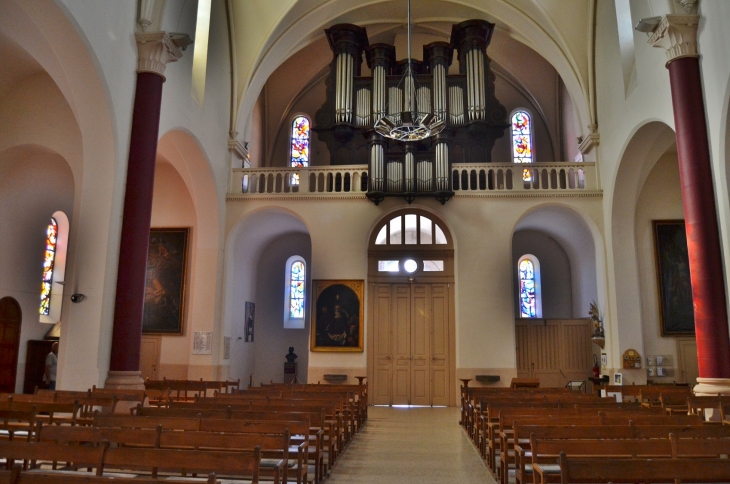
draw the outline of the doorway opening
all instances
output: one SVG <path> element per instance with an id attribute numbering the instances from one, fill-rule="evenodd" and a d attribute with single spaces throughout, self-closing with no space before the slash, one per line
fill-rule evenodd
<path id="1" fill-rule="evenodd" d="M 368 351 L 368 377 L 372 385 L 370 403 L 374 405 L 411 406 L 452 406 L 456 405 L 455 374 L 454 261 L 453 239 L 443 223 L 432 214 L 419 209 L 407 209 L 391 213 L 379 222 L 371 234 L 368 269 L 369 319 L 367 327 Z"/>

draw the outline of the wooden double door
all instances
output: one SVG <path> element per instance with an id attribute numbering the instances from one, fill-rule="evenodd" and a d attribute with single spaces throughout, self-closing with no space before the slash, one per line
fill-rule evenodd
<path id="1" fill-rule="evenodd" d="M 373 380 L 372 403 L 378 405 L 449 405 L 451 382 L 450 328 L 451 310 L 451 292 L 448 284 L 397 284 L 385 283 L 373 285 Z"/>

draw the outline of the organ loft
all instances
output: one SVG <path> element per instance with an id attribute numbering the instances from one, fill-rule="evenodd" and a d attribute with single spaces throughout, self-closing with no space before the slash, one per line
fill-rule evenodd
<path id="1" fill-rule="evenodd" d="M 339 24 L 325 30 L 333 56 L 326 82 L 326 101 L 316 113 L 314 130 L 328 148 L 332 165 L 368 164 L 369 176 L 362 182 L 370 200 L 377 204 L 389 196 L 403 197 L 410 203 L 417 197 L 434 197 L 443 204 L 453 196 L 452 163 L 489 163 L 495 140 L 501 137 L 509 126 L 506 109 L 495 96 L 495 79 L 487 52 L 495 26 L 486 20 L 468 20 L 452 26 L 450 42 L 433 42 L 423 46 L 423 61 L 408 58 L 396 60 L 400 54 L 393 45 L 382 43 L 369 44 L 366 29 L 352 24 Z M 456 53 L 459 74 L 448 74 Z M 405 127 L 407 134 L 396 139 L 389 135 Z M 363 75 L 363 56 L 370 74 Z M 495 184 L 490 175 L 486 183 Z"/>

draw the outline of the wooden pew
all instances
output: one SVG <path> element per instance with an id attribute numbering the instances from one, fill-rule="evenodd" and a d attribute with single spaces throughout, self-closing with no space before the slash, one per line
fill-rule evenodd
<path id="1" fill-rule="evenodd" d="M 135 477 L 131 478 L 127 478 L 115 476 L 98 476 L 87 474 L 64 474 L 60 473 L 54 474 L 27 472 L 23 472 L 21 466 L 17 465 L 11 470 L 0 470 L 0 484 L 159 484 L 163 483 L 168 484 L 189 484 L 189 480 L 181 480 L 173 478 L 160 479 Z M 212 472 L 205 481 L 206 484 L 217 484 L 220 482 Z"/>
<path id="2" fill-rule="evenodd" d="M 289 452 L 299 452 L 298 448 L 304 443 L 304 454 L 314 463 L 312 475 L 315 483 L 322 480 L 321 474 L 323 467 L 322 438 L 322 431 L 317 432 L 309 439 L 310 426 L 308 419 L 292 421 L 230 420 L 210 418 L 186 417 L 151 417 L 124 415 L 111 416 L 105 415 L 98 415 L 94 422 L 94 427 L 105 428 L 140 429 L 155 430 L 160 427 L 164 430 L 218 432 L 235 433 L 270 434 L 281 434 L 288 429 L 292 437 L 292 445 Z M 307 478 L 308 472 L 305 461 L 301 466 L 299 473 L 303 480 Z"/>
<path id="3" fill-rule="evenodd" d="M 0 441 L 0 457 L 10 461 L 17 460 L 41 462 L 47 461 L 70 462 L 76 467 L 85 468 L 95 468 L 98 476 L 109 474 L 107 468 L 127 470 L 121 477 L 132 477 L 142 472 L 154 478 L 161 472 L 179 474 L 216 472 L 222 475 L 239 476 L 249 478 L 253 484 L 259 483 L 259 469 L 261 458 L 260 448 L 256 447 L 253 452 L 239 451 L 222 452 L 202 450 L 178 450 L 153 448 L 111 447 L 107 443 L 94 447 L 70 445 L 41 442 L 22 442 L 17 440 L 10 442 Z M 53 474 L 55 470 L 44 470 L 40 471 Z"/>
<path id="4" fill-rule="evenodd" d="M 730 459 L 696 459 L 692 458 L 672 459 L 622 459 L 567 457 L 565 453 L 561 453 L 558 460 L 561 472 L 561 484 L 574 483 L 641 482 L 651 483 L 686 482 L 700 482 L 709 483 L 730 481 Z"/>

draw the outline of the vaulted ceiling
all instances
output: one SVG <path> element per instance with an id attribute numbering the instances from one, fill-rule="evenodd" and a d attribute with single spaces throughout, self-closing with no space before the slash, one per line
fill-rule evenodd
<path id="1" fill-rule="evenodd" d="M 249 0 L 229 3 L 235 63 L 234 69 L 237 96 L 235 117 L 239 131 L 244 131 L 260 91 L 273 71 L 292 55 L 324 36 L 324 29 L 337 23 L 352 23 L 367 27 L 370 36 L 383 32 L 398 30 L 407 22 L 406 0 Z M 587 126 L 595 122 L 593 66 L 595 11 L 595 0 L 412 0 L 412 14 L 414 26 L 437 35 L 448 35 L 451 24 L 468 19 L 480 18 L 495 23 L 499 31 L 526 45 L 546 59 L 558 72 L 572 97 L 579 119 L 580 130 L 587 132 Z"/>

